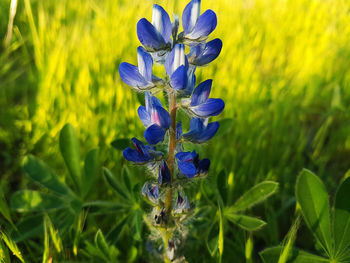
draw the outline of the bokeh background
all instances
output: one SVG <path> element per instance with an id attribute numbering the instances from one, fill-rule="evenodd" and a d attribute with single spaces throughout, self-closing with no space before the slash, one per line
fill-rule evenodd
<path id="1" fill-rule="evenodd" d="M 233 199 L 257 183 L 265 179 L 278 181 L 281 188 L 269 205 L 265 205 L 261 214 L 269 222 L 274 222 L 262 235 L 260 248 L 279 243 L 291 224 L 292 206 L 277 216 L 271 212 L 282 207 L 293 199 L 295 179 L 302 168 L 308 168 L 322 178 L 330 192 L 334 193 L 339 182 L 350 170 L 350 1 L 343 0 L 202 0 L 202 10 L 213 9 L 218 16 L 218 26 L 210 37 L 223 39 L 223 48 L 221 54 L 211 65 L 197 70 L 197 83 L 209 78 L 213 79 L 212 97 L 222 97 L 227 107 L 217 120 L 222 120 L 222 131 L 207 144 L 198 148 L 202 156 L 210 157 L 212 163 L 210 174 L 216 174 L 225 167 L 230 176 L 229 188 Z M 82 155 L 94 147 L 99 147 L 101 164 L 114 170 L 116 174 L 126 162 L 122 159 L 122 154 L 111 147 L 110 143 L 117 138 L 142 137 L 143 127 L 137 116 L 138 96 L 120 81 L 118 66 L 123 60 L 136 65 L 136 49 L 140 44 L 136 35 L 136 22 L 143 17 L 151 19 L 153 2 L 160 4 L 170 13 L 180 14 L 188 1 L 111 0 L 19 0 L 14 23 L 12 40 L 6 45 L 4 41 L 8 26 L 10 0 L 0 0 L 0 36 L 2 43 L 0 49 L 0 162 L 1 190 L 8 200 L 14 191 L 35 186 L 23 173 L 20 166 L 22 157 L 30 153 L 41 158 L 64 178 L 65 171 L 62 158 L 59 154 L 58 135 L 65 123 L 70 122 L 78 132 Z M 109 195 L 102 178 L 91 195 L 91 199 L 107 199 Z M 134 181 L 144 181 L 142 171 L 132 167 Z M 161 68 L 156 68 L 157 75 L 162 75 Z"/>

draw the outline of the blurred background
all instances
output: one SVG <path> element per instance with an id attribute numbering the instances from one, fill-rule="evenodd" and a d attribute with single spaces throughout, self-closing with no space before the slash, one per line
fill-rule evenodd
<path id="1" fill-rule="evenodd" d="M 217 29 L 211 34 L 211 38 L 222 38 L 223 48 L 219 57 L 210 66 L 197 69 L 197 83 L 209 78 L 213 79 L 212 97 L 222 97 L 226 104 L 224 112 L 216 119 L 222 121 L 221 130 L 208 144 L 198 147 L 201 156 L 210 158 L 212 163 L 210 174 L 215 175 L 224 168 L 229 173 L 231 180 L 229 186 L 233 199 L 263 179 L 274 180 L 280 182 L 280 190 L 270 205 L 262 208 L 261 216 L 269 219 L 269 212 L 280 208 L 294 196 L 294 185 L 297 174 L 305 167 L 313 171 L 322 178 L 330 192 L 334 193 L 338 183 L 350 170 L 350 1 L 344 0 L 202 0 L 202 12 L 209 8 L 216 12 L 218 19 Z M 5 41 L 9 20 L 10 0 L 0 0 L 0 7 L 0 150 L 0 164 L 1 190 L 8 201 L 14 191 L 34 186 L 21 170 L 21 159 L 29 153 L 39 157 L 48 164 L 63 178 L 65 171 L 62 158 L 59 154 L 58 137 L 60 129 L 68 122 L 74 126 L 79 136 L 82 155 L 95 146 L 100 148 L 100 163 L 114 170 L 117 175 L 125 162 L 120 151 L 113 149 L 110 145 L 115 138 L 142 137 L 144 129 L 136 114 L 139 101 L 138 95 L 122 83 L 118 73 L 118 65 L 124 61 L 137 64 L 136 49 L 140 44 L 136 35 L 136 23 L 142 16 L 151 19 L 153 3 L 161 4 L 170 14 L 180 14 L 188 1 L 118 0 L 19 0 L 10 41 Z M 290 226 L 293 208 L 277 218 L 268 238 L 261 242 L 262 247 L 278 243 Z M 109 195 L 101 178 L 90 199 L 107 199 Z M 134 181 L 144 182 L 143 174 L 138 168 L 132 167 Z M 164 72 L 156 66 L 156 72 L 160 77 Z"/>

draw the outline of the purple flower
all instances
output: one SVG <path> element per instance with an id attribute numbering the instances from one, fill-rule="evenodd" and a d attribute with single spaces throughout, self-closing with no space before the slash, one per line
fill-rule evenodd
<path id="1" fill-rule="evenodd" d="M 182 90 L 186 88 L 188 83 L 188 77 L 187 73 L 188 69 L 188 63 L 187 58 L 185 54 L 185 49 L 184 44 L 176 44 L 173 49 L 168 55 L 165 61 L 164 65 L 167 73 L 170 78 L 170 84 L 173 89 L 178 90 Z"/>
<path id="2" fill-rule="evenodd" d="M 198 154 L 194 151 L 192 152 L 180 152 L 176 154 L 176 156 L 178 167 L 181 173 L 186 176 L 190 178 L 192 178 L 197 175 L 205 174 L 208 172 L 210 165 L 210 160 L 208 159 L 204 159 L 200 160 Z"/>
<path id="3" fill-rule="evenodd" d="M 182 15 L 182 23 L 184 31 L 182 37 L 189 40 L 194 41 L 201 41 L 205 40 L 208 36 L 216 27 L 217 23 L 217 19 L 216 15 L 213 11 L 209 9 L 205 11 L 201 16 L 200 11 L 201 0 L 191 0 L 189 4 L 185 8 Z"/>
<path id="4" fill-rule="evenodd" d="M 157 160 L 157 159 L 163 155 L 164 154 L 160 152 L 155 150 L 156 149 L 147 145 L 145 146 L 142 142 L 135 138 L 132 138 L 132 141 L 135 147 L 135 149 L 130 148 L 130 147 L 126 148 L 123 152 L 123 155 L 126 160 L 131 161 L 135 163 L 142 164 Z"/>
<path id="5" fill-rule="evenodd" d="M 144 133 L 144 136 L 148 143 L 152 145 L 156 144 L 164 140 L 164 138 L 166 131 L 170 126 L 171 120 L 169 113 L 164 109 L 159 99 L 154 96 L 149 92 L 145 92 L 145 106 L 140 106 L 138 109 L 138 114 L 143 124 L 147 128 Z"/>
<path id="6" fill-rule="evenodd" d="M 190 209 L 190 203 L 186 195 L 181 196 L 179 192 L 178 191 L 176 201 L 174 207 L 174 213 L 182 213 Z"/>
<path id="7" fill-rule="evenodd" d="M 194 115 L 198 117 L 205 118 L 212 116 L 216 116 L 222 112 L 225 106 L 224 102 L 222 99 L 218 99 L 208 98 L 210 94 L 212 84 L 212 80 L 209 79 L 199 84 L 194 91 L 191 97 L 191 100 L 189 109 Z"/>
<path id="8" fill-rule="evenodd" d="M 222 41 L 218 38 L 213 40 L 206 43 L 201 43 L 190 48 L 190 54 L 189 52 L 188 57 L 189 63 L 190 63 L 197 66 L 203 66 L 208 64 L 218 57 L 221 51 L 222 47 Z"/>
<path id="9" fill-rule="evenodd" d="M 146 182 L 143 187 L 142 190 L 142 194 L 147 197 L 150 201 L 156 204 L 158 203 L 159 195 L 159 189 L 157 185 L 154 185 L 148 182 Z"/>
<path id="10" fill-rule="evenodd" d="M 216 133 L 219 128 L 219 122 L 213 122 L 208 124 L 208 119 L 198 118 L 192 118 L 190 122 L 190 130 L 186 133 L 182 135 L 185 139 L 194 143 L 202 143 L 207 141 L 211 139 Z"/>
<path id="11" fill-rule="evenodd" d="M 151 55 L 146 52 L 144 48 L 140 46 L 137 50 L 138 66 L 136 66 L 126 62 L 122 62 L 119 67 L 119 73 L 122 81 L 128 85 L 133 87 L 138 90 L 149 90 L 155 86 L 152 80 L 157 79 L 152 74 L 153 61 Z"/>
<path id="12" fill-rule="evenodd" d="M 158 180 L 160 185 L 162 185 L 169 184 L 171 181 L 171 174 L 169 169 L 165 161 L 163 159 L 162 161 L 159 170 L 159 175 Z"/>
<path id="13" fill-rule="evenodd" d="M 147 19 L 143 18 L 138 22 L 137 27 L 137 34 L 138 38 L 144 47 L 149 51 L 157 51 L 169 48 L 172 41 L 171 40 L 172 30 L 172 26 L 169 15 L 167 13 L 160 5 L 154 4 L 153 9 L 152 20 L 151 24 Z"/>

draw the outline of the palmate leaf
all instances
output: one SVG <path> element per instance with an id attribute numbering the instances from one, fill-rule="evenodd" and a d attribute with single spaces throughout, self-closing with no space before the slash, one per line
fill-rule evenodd
<path id="1" fill-rule="evenodd" d="M 334 234 L 335 244 L 336 258 L 342 257 L 346 252 L 350 255 L 350 178 L 347 178 L 340 186 L 337 192 L 335 201 L 334 210 Z"/>
<path id="2" fill-rule="evenodd" d="M 237 225 L 243 229 L 249 231 L 255 231 L 259 230 L 264 226 L 266 225 L 266 222 L 257 218 L 252 217 L 244 215 L 231 213 L 226 212 L 225 214 L 225 218 Z"/>
<path id="3" fill-rule="evenodd" d="M 231 213 L 236 212 L 242 211 L 248 209 L 257 204 L 265 200 L 277 191 L 278 187 L 278 183 L 270 181 L 265 181 L 256 185 L 246 192 L 237 200 L 233 206 L 231 206 L 230 211 Z"/>
<path id="4" fill-rule="evenodd" d="M 43 193 L 37 191 L 27 190 L 22 190 L 16 192 L 12 195 L 10 204 L 12 209 L 16 210 L 18 212 L 27 212 L 42 211 L 46 211 L 63 208 L 69 205 L 63 201 L 56 196 L 51 194 Z"/>
<path id="5" fill-rule="evenodd" d="M 67 167 L 71 176 L 72 180 L 76 187 L 77 191 L 80 191 L 82 178 L 81 177 L 80 157 L 79 148 L 79 143 L 77 135 L 72 125 L 68 123 L 62 129 L 60 133 L 59 143 L 60 147 L 60 151 Z"/>
<path id="6" fill-rule="evenodd" d="M 206 240 L 206 244 L 210 254 L 213 256 L 215 255 L 218 249 L 219 245 L 219 239 L 220 227 L 216 219 L 212 224 L 208 233 Z"/>
<path id="7" fill-rule="evenodd" d="M 73 195 L 72 191 L 63 183 L 59 179 L 57 175 L 41 160 L 31 155 L 24 157 L 23 166 L 24 170 L 30 178 L 55 193 L 63 195 Z"/>
<path id="8" fill-rule="evenodd" d="M 130 199 L 130 198 L 127 191 L 126 192 L 122 184 L 119 184 L 112 173 L 108 168 L 104 167 L 103 169 L 103 173 L 106 180 L 109 185 L 124 199 L 129 201 Z"/>
<path id="9" fill-rule="evenodd" d="M 85 197 L 90 190 L 98 176 L 99 164 L 98 155 L 99 157 L 99 150 L 97 149 L 93 149 L 88 152 L 88 153 L 85 158 L 84 167 L 84 171 L 82 183 L 82 196 Z"/>
<path id="10" fill-rule="evenodd" d="M 301 207 L 304 218 L 308 227 L 320 243 L 324 249 L 329 255 L 333 254 L 331 243 L 332 239 L 331 235 L 330 220 L 330 211 L 329 204 L 328 195 L 324 186 L 321 180 L 314 174 L 311 171 L 304 169 L 300 174 L 297 179 L 296 186 L 296 198 Z"/>
<path id="11" fill-rule="evenodd" d="M 330 263 L 329 259 L 324 258 L 295 248 L 292 248 L 289 255 L 287 262 L 288 263 Z M 259 254 L 262 259 L 263 263 L 274 263 L 278 262 L 284 248 L 283 246 L 280 246 L 276 247 L 268 248 L 259 253 Z"/>

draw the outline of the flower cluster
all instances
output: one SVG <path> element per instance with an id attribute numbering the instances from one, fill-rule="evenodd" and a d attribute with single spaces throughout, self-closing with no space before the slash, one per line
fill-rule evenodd
<path id="1" fill-rule="evenodd" d="M 209 79 L 202 82 L 195 88 L 196 80 L 195 73 L 198 67 L 207 65 L 219 56 L 222 48 L 222 41 L 218 39 L 207 41 L 208 37 L 217 26 L 217 16 L 211 9 L 200 14 L 201 0 L 192 0 L 187 5 L 182 14 L 182 32 L 178 33 L 180 24 L 178 16 L 174 16 L 174 20 L 172 23 L 167 12 L 160 6 L 155 4 L 153 7 L 152 22 L 143 17 L 137 24 L 137 36 L 142 45 L 137 48 L 137 66 L 124 62 L 120 64 L 119 71 L 121 80 L 139 92 L 144 92 L 145 98 L 145 105 L 139 107 L 137 112 L 142 123 L 145 127 L 144 137 L 148 145 L 135 138 L 131 139 L 134 147 L 125 149 L 123 155 L 128 161 L 148 166 L 156 178 L 148 182 L 143 186 L 142 193 L 154 206 L 152 214 L 152 224 L 168 229 L 178 224 L 177 215 L 184 215 L 190 210 L 192 206 L 184 192 L 183 183 L 193 180 L 193 178 L 205 176 L 208 172 L 210 165 L 209 159 L 200 159 L 196 151 L 188 152 L 184 151 L 183 142 L 200 143 L 208 142 L 218 131 L 219 122 L 209 122 L 209 117 L 216 116 L 222 112 L 225 105 L 221 98 L 209 98 L 213 81 Z M 181 122 L 176 121 L 176 113 L 178 109 L 183 109 L 191 119 L 188 131 L 183 134 Z M 176 250 L 179 243 L 173 234 L 167 241 L 164 253 L 170 257 L 176 257 Z M 164 79 L 153 75 L 153 62 L 163 65 L 165 70 Z M 169 104 L 168 111 L 155 94 L 166 94 Z"/>

